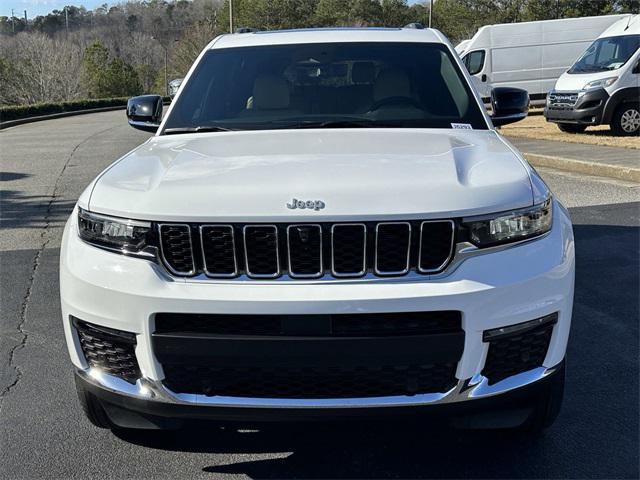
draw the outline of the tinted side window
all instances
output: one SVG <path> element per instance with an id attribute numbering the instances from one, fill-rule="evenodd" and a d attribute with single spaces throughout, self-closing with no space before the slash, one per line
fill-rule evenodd
<path id="1" fill-rule="evenodd" d="M 485 58 L 485 54 L 484 50 L 479 50 L 471 52 L 465 56 L 463 61 L 467 69 L 471 75 L 475 75 L 481 71 L 483 67 Z"/>

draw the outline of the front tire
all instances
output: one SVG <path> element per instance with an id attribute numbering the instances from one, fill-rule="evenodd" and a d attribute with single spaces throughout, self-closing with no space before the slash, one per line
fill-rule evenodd
<path id="1" fill-rule="evenodd" d="M 528 434 L 533 435 L 538 435 L 548 428 L 554 423 L 560 412 L 564 394 L 565 378 L 565 361 L 560 368 L 554 375 L 548 387 L 537 399 L 534 409 L 526 423 L 522 426 L 522 430 Z"/>
<path id="2" fill-rule="evenodd" d="M 610 125 L 614 134 L 620 136 L 635 136 L 640 135 L 640 103 L 626 103 L 619 106 L 614 113 Z"/>
<path id="3" fill-rule="evenodd" d="M 102 405 L 98 399 L 83 387 L 76 376 L 75 380 L 77 395 L 82 409 L 90 423 L 99 428 L 104 429 L 114 429 L 115 427 L 109 418 Z"/>
<path id="4" fill-rule="evenodd" d="M 578 133 L 582 133 L 588 128 L 584 125 L 565 123 L 558 123 L 557 125 L 558 127 L 562 132 L 574 134 Z"/>

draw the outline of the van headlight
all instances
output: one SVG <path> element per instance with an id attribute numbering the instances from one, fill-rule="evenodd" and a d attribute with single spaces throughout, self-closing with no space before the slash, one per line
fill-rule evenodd
<path id="1" fill-rule="evenodd" d="M 471 218 L 463 222 L 468 229 L 471 242 L 479 247 L 485 247 L 520 241 L 542 235 L 549 231 L 552 225 L 552 199 L 550 198 L 544 202 L 535 206 L 495 215 Z"/>
<path id="2" fill-rule="evenodd" d="M 78 232 L 81 239 L 92 245 L 120 253 L 148 257 L 153 256 L 153 252 L 149 248 L 149 236 L 151 232 L 151 223 L 91 213 L 79 207 L 78 212 Z"/>
<path id="3" fill-rule="evenodd" d="M 605 88 L 611 86 L 619 77 L 609 77 L 589 82 L 584 86 L 582 90 L 589 90 L 597 88 Z"/>

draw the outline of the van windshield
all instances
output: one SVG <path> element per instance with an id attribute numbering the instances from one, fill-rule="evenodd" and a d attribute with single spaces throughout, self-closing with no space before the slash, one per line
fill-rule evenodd
<path id="1" fill-rule="evenodd" d="M 640 46 L 640 35 L 628 35 L 624 36 L 620 36 L 597 39 L 586 51 L 582 56 L 571 68 L 567 73 L 574 74 L 600 72 L 610 70 L 615 70 L 624 65 Z"/>
<path id="2" fill-rule="evenodd" d="M 164 134 L 200 131 L 293 128 L 368 128 L 385 127 L 454 128 L 464 123 L 475 129 L 488 129 L 487 122 L 463 75 L 445 45 L 424 43 L 366 43 L 299 44 L 212 49 L 205 54 L 176 100 L 165 125 Z"/>

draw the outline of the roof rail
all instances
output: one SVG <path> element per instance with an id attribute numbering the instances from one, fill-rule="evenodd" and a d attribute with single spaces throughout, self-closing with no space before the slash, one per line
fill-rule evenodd
<path id="1" fill-rule="evenodd" d="M 425 26 L 422 24 L 418 22 L 414 22 L 406 25 L 402 28 L 421 29 L 425 29 Z"/>
<path id="2" fill-rule="evenodd" d="M 249 27 L 239 27 L 233 32 L 237 34 L 249 33 L 258 32 L 259 30 L 260 29 Z"/>

